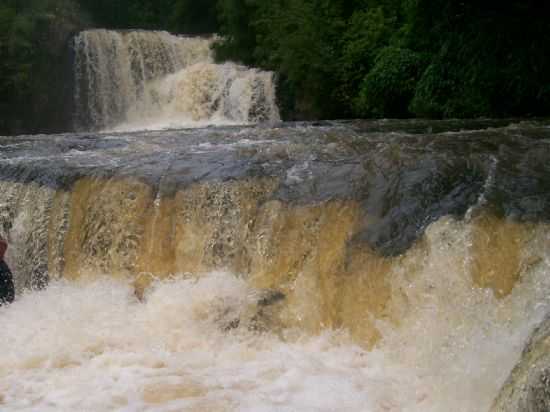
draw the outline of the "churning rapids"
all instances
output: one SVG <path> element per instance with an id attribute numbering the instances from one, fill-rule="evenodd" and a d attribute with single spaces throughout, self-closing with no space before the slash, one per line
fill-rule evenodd
<path id="1" fill-rule="evenodd" d="M 0 307 L 0 409 L 4 411 L 467 411 L 487 411 L 516 361 L 532 329 L 550 310 L 550 129 L 546 123 L 481 122 L 356 121 L 262 126 L 231 126 L 171 131 L 0 137 L 0 234 L 11 241 L 7 260 L 16 275 L 17 300 L 8 307 Z"/>

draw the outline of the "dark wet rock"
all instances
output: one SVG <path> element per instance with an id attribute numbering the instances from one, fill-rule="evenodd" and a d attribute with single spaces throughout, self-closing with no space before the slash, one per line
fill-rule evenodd
<path id="1" fill-rule="evenodd" d="M 220 324 L 222 331 L 227 332 L 243 326 L 254 332 L 261 332 L 272 331 L 276 329 L 274 326 L 277 322 L 278 310 L 281 308 L 279 304 L 284 302 L 286 298 L 285 294 L 276 290 L 263 290 L 256 303 L 250 306 L 249 310 L 241 314 L 242 318 L 238 317 L 231 317 L 232 313 L 229 309 L 222 312 L 215 321 Z"/>
<path id="2" fill-rule="evenodd" d="M 496 412 L 550 412 L 550 317 L 547 317 L 533 333 L 528 343 L 524 349 L 520 360 L 508 378 L 494 402 L 491 411 Z"/>
<path id="3" fill-rule="evenodd" d="M 284 294 L 285 293 L 283 293 L 279 291 L 268 291 L 264 293 L 264 294 L 258 301 L 258 306 L 262 307 L 269 306 L 279 302 L 285 299 L 286 298 Z"/>
<path id="4" fill-rule="evenodd" d="M 223 325 L 222 331 L 227 332 L 233 329 L 237 329 L 239 327 L 240 323 L 240 319 L 236 318 L 238 319 L 233 319 Z"/>
<path id="5" fill-rule="evenodd" d="M 522 221 L 550 221 L 550 127 L 543 121 L 512 124 L 505 120 L 458 121 L 383 120 L 369 121 L 323 122 L 316 125 L 305 123 L 283 123 L 271 126 L 245 127 L 225 127 L 168 131 L 101 134 L 77 134 L 0 137 L 0 180 L 28 183 L 69 190 L 75 182 L 84 177 L 107 179 L 132 177 L 149 185 L 162 196 L 169 196 L 196 184 L 222 183 L 266 178 L 278 183 L 270 199 L 297 205 L 307 205 L 336 200 L 354 201 L 362 206 L 365 223 L 354 237 L 354 242 L 364 242 L 385 255 L 398 255 L 408 249 L 430 223 L 445 215 L 463 217 L 472 206 L 482 203 L 499 215 Z"/>
<path id="6" fill-rule="evenodd" d="M 281 322 L 278 322 L 279 311 L 281 310 L 282 306 L 286 299 L 286 295 L 282 292 L 277 290 L 266 290 L 262 292 L 262 296 L 258 300 L 256 309 L 254 314 L 250 320 L 248 327 L 249 330 L 257 332 L 263 332 L 268 331 L 277 332 Z"/>

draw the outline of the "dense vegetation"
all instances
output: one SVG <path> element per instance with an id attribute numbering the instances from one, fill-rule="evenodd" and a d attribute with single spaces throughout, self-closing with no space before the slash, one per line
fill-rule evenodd
<path id="1" fill-rule="evenodd" d="M 59 107 L 48 88 L 58 83 L 49 79 L 54 68 L 62 72 L 65 46 L 73 32 L 89 27 L 163 29 L 175 32 L 194 33 L 219 32 L 223 37 L 216 46 L 217 59 L 230 59 L 278 72 L 280 101 L 286 118 L 397 117 L 418 116 L 429 117 L 525 116 L 550 114 L 550 33 L 548 20 L 550 5 L 542 0 L 477 1 L 469 0 L 117 0 L 1 0 L 0 11 L 0 131 L 41 128 L 40 114 L 47 108 Z M 16 128 L 17 119 L 28 119 L 29 104 L 33 120 Z"/>
<path id="2" fill-rule="evenodd" d="M 50 132 L 70 129 L 72 112 L 70 72 L 71 51 L 69 47 L 70 38 L 80 30 L 93 27 L 161 29 L 189 33 L 214 32 L 217 27 L 215 1 L 175 0 L 0 0 L 0 134 Z"/>
<path id="3" fill-rule="evenodd" d="M 66 122 L 65 110 L 58 110 L 63 107 L 68 88 L 61 80 L 66 74 L 66 39 L 60 33 L 73 31 L 82 17 L 77 7 L 70 0 L 0 0 L 0 132 L 29 132 L 36 131 L 45 123 L 43 119 L 48 119 L 47 123 L 56 129 Z"/>
<path id="4" fill-rule="evenodd" d="M 203 34 L 217 31 L 217 19 L 216 0 L 78 0 L 80 5 L 93 16 L 93 26 L 117 29 L 137 28 L 141 29 L 160 30 L 191 34 Z"/>
<path id="5" fill-rule="evenodd" d="M 412 0 L 221 0 L 220 5 L 221 32 L 227 38 L 219 47 L 219 55 L 275 70 L 281 75 L 283 91 L 291 94 L 291 112 L 318 117 L 401 117 L 405 116 L 446 117 L 541 115 L 550 114 L 550 33 L 548 19 L 550 9 L 548 2 L 533 0 L 486 1 Z"/>

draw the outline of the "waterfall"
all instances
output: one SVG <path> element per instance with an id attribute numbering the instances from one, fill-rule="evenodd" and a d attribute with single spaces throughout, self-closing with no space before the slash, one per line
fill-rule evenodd
<path id="1" fill-rule="evenodd" d="M 472 412 L 486 412 L 519 357 L 530 333 L 550 311 L 550 130 L 546 121 L 504 126 L 496 121 L 414 121 L 353 121 L 151 131 L 0 137 L 0 236 L 10 241 L 6 261 L 14 271 L 17 296 L 13 305 L 0 307 L 0 409 L 7 412 L 92 410 L 102 412 L 164 410 L 229 411 Z M 236 67 L 202 62 L 160 79 L 163 84 L 218 84 L 208 74 L 231 77 Z M 174 107 L 204 98 L 203 91 L 216 88 L 208 85 L 179 98 Z M 236 114 L 244 110 L 236 104 L 223 109 Z M 238 75 L 254 77 L 262 73 L 248 70 Z M 235 88 L 237 102 L 247 101 Z"/>
<path id="2" fill-rule="evenodd" d="M 172 128 L 214 124 L 244 124 L 279 120 L 273 73 L 252 69 L 232 63 L 214 64 L 211 48 L 214 38 L 205 38 L 176 36 L 166 32 L 90 30 L 79 33 L 74 39 L 75 61 L 74 65 L 75 79 L 75 129 L 80 130 L 93 130 L 114 129 L 119 130 Z"/>

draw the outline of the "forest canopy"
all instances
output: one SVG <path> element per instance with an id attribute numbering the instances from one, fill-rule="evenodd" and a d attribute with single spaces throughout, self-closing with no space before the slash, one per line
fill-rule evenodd
<path id="1" fill-rule="evenodd" d="M 281 86 L 293 97 L 288 100 L 293 112 L 316 117 L 462 117 L 547 115 L 550 111 L 550 31 L 548 2 L 532 0 L 500 1 L 403 0 L 219 0 L 219 14 L 220 30 L 225 39 L 217 48 L 220 58 L 235 58 L 251 64 L 277 71 L 281 77 Z"/>
<path id="2" fill-rule="evenodd" d="M 550 33 L 548 19 L 550 6 L 543 0 L 515 0 L 494 2 L 435 0 L 3 0 L 0 7 L 0 131 L 9 129 L 31 102 L 36 124 L 40 124 L 40 111 L 45 102 L 53 102 L 42 76 L 47 76 L 53 60 L 62 65 L 58 32 L 73 34 L 84 28 L 99 27 L 114 29 L 142 28 L 191 34 L 218 33 L 222 36 L 215 46 L 216 58 L 221 61 L 230 60 L 275 71 L 278 76 L 279 103 L 286 119 L 302 119 L 368 117 L 429 117 L 434 118 L 465 117 L 542 116 L 550 114 Z"/>

